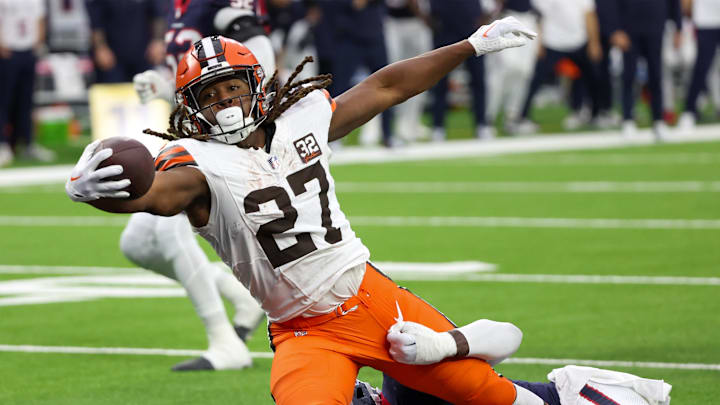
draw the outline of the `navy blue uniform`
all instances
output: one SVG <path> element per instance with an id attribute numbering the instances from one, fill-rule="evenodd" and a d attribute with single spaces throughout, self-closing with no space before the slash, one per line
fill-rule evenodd
<path id="1" fill-rule="evenodd" d="M 402 385 L 392 378 L 386 375 L 383 375 L 382 393 L 385 400 L 391 405 L 452 405 L 449 403 L 436 397 L 417 391 L 411 389 Z M 536 383 L 514 380 L 511 381 L 515 384 L 525 388 L 534 393 L 549 405 L 561 405 L 558 393 L 554 383 Z"/>
<path id="2" fill-rule="evenodd" d="M 174 69 L 179 61 L 192 44 L 206 36 L 220 34 L 242 41 L 254 36 L 265 34 L 263 25 L 265 17 L 264 3 L 260 0 L 239 1 L 235 0 L 175 0 L 174 7 L 167 17 L 168 30 L 165 37 L 168 59 L 167 63 Z M 242 25 L 235 34 L 226 29 L 221 32 L 214 26 L 215 15 L 222 9 L 227 7 L 237 8 L 248 13 L 246 17 L 241 17 L 236 23 Z"/>
<path id="3" fill-rule="evenodd" d="M 478 0 L 431 0 L 430 4 L 433 21 L 433 48 L 438 48 L 449 45 L 467 38 L 479 28 L 483 13 Z M 471 90 L 473 97 L 473 112 L 476 126 L 481 126 L 485 124 L 485 86 L 484 57 L 466 59 L 465 64 L 471 78 Z M 447 107 L 448 79 L 444 76 L 432 89 L 433 99 L 432 113 L 433 117 L 433 127 L 443 129 Z"/>
<path id="4" fill-rule="evenodd" d="M 372 73 L 388 65 L 388 59 L 384 36 L 383 21 L 387 11 L 383 0 L 370 0 L 364 8 L 357 10 L 352 6 L 352 0 L 322 0 L 317 2 L 323 13 L 323 27 L 318 29 L 323 30 L 321 38 L 326 44 L 318 44 L 318 54 L 328 55 L 323 46 L 327 46 L 332 49 L 331 66 L 333 77 L 333 82 L 330 88 L 330 93 L 335 97 L 352 87 L 352 79 L 358 68 L 362 66 L 367 68 Z M 389 145 L 391 136 L 391 130 L 392 110 L 387 110 L 381 114 L 382 121 L 383 139 L 384 144 Z"/>
<path id="5" fill-rule="evenodd" d="M 108 71 L 98 71 L 98 81 L 105 82 L 117 82 L 130 81 L 134 75 L 151 68 L 145 56 L 147 48 L 152 37 L 151 29 L 153 20 L 164 18 L 165 8 L 163 2 L 156 0 L 87 0 L 87 8 L 92 29 L 103 31 L 108 45 L 115 55 L 116 65 Z"/>
<path id="6" fill-rule="evenodd" d="M 11 57 L 6 59 L 0 57 L 0 144 L 6 141 L 4 137 L 5 124 L 10 123 L 13 127 L 10 143 L 14 144 L 18 142 L 28 147 L 32 142 L 32 125 L 33 91 L 35 80 L 35 71 L 36 57 L 32 50 L 25 51 L 12 51 Z"/>
<path id="7" fill-rule="evenodd" d="M 717 50 L 720 46 L 720 21 L 717 16 L 708 15 L 702 16 L 698 15 L 694 15 L 696 30 L 697 41 L 696 45 L 697 49 L 697 58 L 694 66 L 685 104 L 685 111 L 693 113 L 697 117 L 698 113 L 697 108 L 697 100 L 700 93 L 707 85 L 707 77 Z M 698 13 L 699 14 L 708 11 L 707 7 L 717 7 L 712 0 L 704 1 L 698 0 L 692 14 Z M 720 112 L 720 106 L 715 106 Z"/>
<path id="8" fill-rule="evenodd" d="M 503 5 L 503 10 L 510 10 L 516 12 L 530 12 L 532 8 L 529 0 L 506 0 Z"/>
<path id="9" fill-rule="evenodd" d="M 629 35 L 632 43 L 631 47 L 623 56 L 623 118 L 631 121 L 635 98 L 633 89 L 637 68 L 637 58 L 641 56 L 646 59 L 648 70 L 648 84 L 651 95 L 651 106 L 653 121 L 662 120 L 662 88 L 661 84 L 662 70 L 662 43 L 665 24 L 668 19 L 672 19 L 680 30 L 681 24 L 681 17 L 679 0 L 609 0 L 616 2 L 621 29 Z"/>
<path id="10" fill-rule="evenodd" d="M 598 18 L 600 33 L 600 40 L 603 53 L 603 57 L 600 63 L 598 71 L 598 97 L 599 109 L 602 111 L 609 111 L 612 107 L 612 84 L 609 66 L 610 38 L 613 33 L 620 29 L 620 17 L 617 8 L 617 3 L 613 1 L 596 0 L 596 11 Z"/>

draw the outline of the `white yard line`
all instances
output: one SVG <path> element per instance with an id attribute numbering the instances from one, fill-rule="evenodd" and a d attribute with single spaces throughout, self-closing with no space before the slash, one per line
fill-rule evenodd
<path id="1" fill-rule="evenodd" d="M 8 345 L 0 345 L 0 352 L 27 353 L 89 354 L 116 355 L 141 355 L 164 356 L 201 356 L 205 351 L 197 350 L 164 349 L 156 348 L 122 348 L 118 347 L 110 348 L 62 346 Z M 716 371 L 720 370 L 720 364 L 694 363 L 647 362 L 635 361 L 597 360 L 575 359 L 525 358 L 511 358 L 504 361 L 503 364 L 520 364 L 562 366 L 570 364 L 588 366 L 605 367 L 649 368 L 666 369 L 695 370 L 711 370 Z M 250 352 L 252 358 L 273 358 L 273 352 Z"/>
<path id="2" fill-rule="evenodd" d="M 568 166 L 637 166 L 660 165 L 720 165 L 720 153 L 698 152 L 652 153 L 606 153 L 590 154 L 584 153 L 580 154 L 571 152 L 566 154 L 554 154 L 549 156 L 541 155 L 529 155 L 520 157 L 507 155 L 487 156 L 449 161 L 442 163 L 447 166 Z M 414 166 L 430 166 L 438 164 L 431 161 L 418 161 L 407 164 Z"/>
<path id="3" fill-rule="evenodd" d="M 128 223 L 129 216 L 121 216 L 0 216 L 0 226 L 13 226 L 26 227 L 33 226 L 56 227 L 123 227 Z"/>
<path id="4" fill-rule="evenodd" d="M 620 275 L 548 274 L 519 274 L 491 273 L 497 269 L 495 265 L 478 261 L 464 261 L 462 262 L 439 262 L 435 263 L 413 262 L 374 262 L 382 271 L 399 280 L 418 280 L 449 281 L 456 280 L 482 282 L 596 284 L 714 286 L 720 285 L 720 277 L 652 276 Z M 155 286 L 159 285 L 174 286 L 175 284 L 167 278 L 139 268 L 82 266 L 0 265 L 0 274 L 32 274 L 94 276 L 98 277 L 82 277 L 27 279 L 0 281 L 0 294 L 27 293 L 39 293 L 41 289 L 47 289 L 49 284 L 59 285 L 80 284 L 85 288 L 90 284 L 97 284 L 103 288 L 109 285 L 120 286 L 126 284 Z M 165 296 L 171 290 L 163 289 L 159 291 Z M 214 263 L 227 270 L 221 262 Z M 12 289 L 5 289 L 8 284 L 13 284 Z M 92 290 L 83 290 L 84 293 L 92 293 Z"/>
<path id="5" fill-rule="evenodd" d="M 488 228 L 557 228 L 580 229 L 674 229 L 697 230 L 715 230 L 720 229 L 720 219 L 628 219 L 606 218 L 545 218 L 523 217 L 441 217 L 395 216 L 352 216 L 349 221 L 356 226 L 413 227 L 465 227 Z M 87 216 L 83 217 L 63 216 L 0 216 L 0 227 L 28 227 L 32 226 L 47 227 L 117 227 L 126 226 L 128 216 Z"/>
<path id="6" fill-rule="evenodd" d="M 0 352 L 42 353 L 81 354 L 101 354 L 124 355 L 145 355 L 168 356 L 201 356 L 205 352 L 201 350 L 166 349 L 154 348 L 127 348 L 109 347 L 105 348 L 85 347 L 51 346 L 15 345 L 0 345 Z M 273 358 L 273 352 L 249 352 L 253 358 Z"/>
<path id="7" fill-rule="evenodd" d="M 650 368 L 665 369 L 696 370 L 709 370 L 720 371 L 720 364 L 694 363 L 678 363 L 656 362 L 625 361 L 607 360 L 562 359 L 536 358 L 511 358 L 504 361 L 503 364 L 526 364 L 560 366 L 571 365 L 590 366 L 604 368 L 613 367 Z"/>
<path id="8" fill-rule="evenodd" d="M 587 181 L 553 182 L 508 181 L 498 182 L 445 182 L 441 181 L 433 182 L 336 182 L 336 189 L 338 193 L 497 193 L 685 193 L 704 192 L 713 193 L 720 192 L 720 181 L 687 180 L 689 181 Z M 57 185 L 49 186 L 20 186 L 1 188 L 0 194 L 20 194 L 35 193 L 52 194 L 63 193 L 62 188 Z"/>
<path id="9" fill-rule="evenodd" d="M 515 217 L 406 217 L 395 216 L 389 217 L 353 216 L 349 219 L 354 226 L 416 227 L 467 227 L 490 228 L 500 227 L 521 228 L 565 228 L 590 229 L 720 229 L 720 220 L 712 219 L 622 219 L 600 218 L 537 218 Z"/>
<path id="10" fill-rule="evenodd" d="M 482 156 L 496 156 L 512 154 L 558 151 L 567 151 L 642 146 L 655 144 L 649 129 L 638 130 L 638 136 L 630 140 L 623 138 L 619 131 L 611 131 L 575 134 L 547 135 L 530 137 L 502 138 L 487 142 L 480 142 L 473 140 L 450 141 L 441 143 L 425 143 L 410 145 L 406 147 L 389 149 L 380 147 L 346 147 L 334 152 L 331 161 L 333 165 L 368 163 L 379 163 L 462 158 Z M 9 169 L 0 169 L 0 187 L 14 187 L 24 185 L 34 185 L 62 183 L 69 177 L 72 165 Z M 707 142 L 720 140 L 720 125 L 705 125 L 697 127 L 695 134 L 688 136 L 671 135 L 667 143 Z M 687 162 L 697 162 L 701 160 L 691 160 Z"/>
<path id="11" fill-rule="evenodd" d="M 401 274 L 410 273 L 419 275 L 436 273 L 449 274 L 466 274 L 496 271 L 496 266 L 492 264 L 478 261 L 454 261 L 452 262 L 372 262 L 385 272 L 393 274 Z M 89 275 L 120 274 L 124 275 L 145 274 L 154 274 L 143 269 L 135 267 L 109 267 L 87 266 L 62 266 L 40 265 L 0 265 L 0 274 L 68 274 Z M 226 271 L 231 271 L 221 262 L 213 263 Z M 165 280 L 168 278 L 160 277 Z"/>
<path id="12" fill-rule="evenodd" d="M 699 192 L 720 192 L 720 181 L 664 181 L 650 182 L 646 181 L 638 182 L 592 181 L 576 182 L 528 182 L 518 181 L 516 182 L 340 182 L 336 183 L 336 188 L 339 193 L 483 193 L 676 193 Z"/>

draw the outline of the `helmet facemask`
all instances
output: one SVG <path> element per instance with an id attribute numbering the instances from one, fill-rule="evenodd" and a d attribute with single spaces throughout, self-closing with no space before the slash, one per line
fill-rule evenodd
<path id="1" fill-rule="evenodd" d="M 210 139 L 229 144 L 235 144 L 244 140 L 261 125 L 267 116 L 267 104 L 265 95 L 262 88 L 264 73 L 260 64 L 250 66 L 246 65 L 238 65 L 223 67 L 202 75 L 189 83 L 177 92 L 180 102 L 186 105 L 188 122 L 193 126 L 196 133 L 207 135 Z M 248 86 L 249 92 L 236 95 L 204 105 L 199 96 L 208 86 L 227 81 L 233 79 L 239 79 Z M 229 105 L 216 112 L 218 105 Z"/>

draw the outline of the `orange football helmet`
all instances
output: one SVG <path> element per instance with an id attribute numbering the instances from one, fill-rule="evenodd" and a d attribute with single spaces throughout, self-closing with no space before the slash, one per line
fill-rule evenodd
<path id="1" fill-rule="evenodd" d="M 257 59 L 247 47 L 237 41 L 220 36 L 209 36 L 195 43 L 179 62 L 176 77 L 176 102 L 184 104 L 188 111 L 189 121 L 182 124 L 193 126 L 198 133 L 208 135 L 222 143 L 235 144 L 245 139 L 266 119 L 269 108 L 263 86 L 265 74 Z M 208 105 L 202 105 L 198 99 L 200 92 L 209 85 L 230 78 L 240 79 L 249 85 L 250 93 L 221 100 Z M 251 97 L 251 105 L 248 111 L 244 111 L 241 102 L 214 113 L 212 107 L 222 103 L 226 104 L 236 98 L 240 100 L 244 97 Z M 211 114 L 215 117 L 215 123 L 208 119 Z"/>

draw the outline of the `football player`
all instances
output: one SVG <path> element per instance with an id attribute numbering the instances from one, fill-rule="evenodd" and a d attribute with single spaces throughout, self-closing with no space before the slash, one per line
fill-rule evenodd
<path id="1" fill-rule="evenodd" d="M 522 341 L 522 332 L 513 324 L 483 319 L 446 332 L 437 332 L 421 324 L 405 320 L 399 311 L 396 321 L 388 331 L 389 352 L 394 359 L 403 364 L 432 364 L 450 358 L 472 357 L 482 359 L 493 367 L 514 354 Z M 552 371 L 548 376 L 550 382 L 543 383 L 512 380 L 513 384 L 537 396 L 548 405 L 591 404 L 646 405 L 668 405 L 672 386 L 661 380 L 646 379 L 622 372 L 569 365 Z M 382 389 L 383 404 L 396 405 L 448 405 L 446 401 L 406 387 L 385 374 Z M 366 384 L 360 384 L 364 387 L 356 392 L 356 397 L 366 400 L 372 392 L 376 398 L 379 394 Z"/>
<path id="2" fill-rule="evenodd" d="M 211 264 L 197 242 L 185 215 L 161 217 L 145 213 L 137 213 L 132 216 L 121 237 L 120 247 L 126 257 L 141 267 L 149 269 L 179 281 L 185 289 L 205 327 L 209 344 L 208 350 L 200 357 L 183 362 L 172 368 L 176 371 L 238 369 L 251 365 L 249 353 L 243 342 L 263 319 L 264 312 L 243 286 L 235 281 L 233 276 Z M 154 99 L 163 99 L 175 106 L 174 75 L 178 62 L 193 43 L 208 35 L 219 33 L 243 42 L 254 54 L 263 68 L 273 72 L 275 68 L 274 52 L 266 34 L 264 0 L 176 0 L 168 16 L 168 30 L 165 37 L 167 48 L 167 72 L 149 70 L 134 76 L 134 86 L 142 102 L 146 103 Z M 229 322 L 221 296 L 231 301 L 235 309 L 233 324 Z"/>
<path id="3" fill-rule="evenodd" d="M 450 331 L 455 326 L 426 302 L 394 283 L 371 264 L 369 251 L 355 235 L 339 205 L 329 167 L 329 142 L 341 138 L 379 113 L 427 89 L 468 58 L 524 44 L 536 34 L 511 17 L 480 28 L 467 39 L 379 70 L 334 100 L 324 89 L 330 82 L 329 74 L 294 82 L 302 63 L 284 85 L 279 87 L 274 73 L 266 88 L 277 89 L 268 94 L 262 84 L 265 74 L 254 54 L 240 43 L 223 37 L 206 37 L 195 44 L 179 64 L 176 85 L 180 105 L 171 115 L 169 134 L 157 134 L 173 140 L 157 157 L 154 181 L 148 193 L 134 200 L 123 199 L 129 179 L 103 185 L 103 176 L 95 171 L 98 163 L 113 154 L 109 149 L 95 151 L 97 144 L 89 146 L 65 186 L 70 199 L 86 202 L 107 212 L 147 212 L 168 217 L 185 211 L 191 224 L 212 246 L 267 312 L 271 342 L 275 352 L 269 386 L 277 404 L 304 403 L 351 403 L 357 370 L 364 365 L 376 368 L 405 385 L 453 403 L 514 405 L 543 404 L 540 398 L 495 373 L 485 360 L 466 358 L 422 366 L 398 362 L 387 353 L 386 332 L 395 322 L 396 307 L 408 321 L 421 321 L 433 330 Z M 100 169 L 107 175 L 122 174 L 122 165 Z"/>

